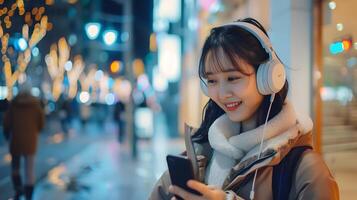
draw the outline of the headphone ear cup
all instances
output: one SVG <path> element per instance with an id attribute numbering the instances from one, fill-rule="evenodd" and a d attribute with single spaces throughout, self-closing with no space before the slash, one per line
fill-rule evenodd
<path id="1" fill-rule="evenodd" d="M 268 63 L 264 63 L 260 65 L 257 72 L 257 78 L 256 76 L 257 81 L 257 85 L 259 93 L 263 95 L 267 95 L 270 94 L 270 91 L 268 87 L 267 78 L 268 75 L 267 70 L 269 66 Z"/>
<path id="2" fill-rule="evenodd" d="M 260 65 L 258 69 L 257 76 L 257 85 L 259 93 L 263 95 L 267 95 L 276 93 L 280 91 L 284 85 L 285 83 L 286 77 L 284 65 L 278 60 L 274 59 L 265 63 Z"/>
<path id="3" fill-rule="evenodd" d="M 273 59 L 269 64 L 270 64 L 268 74 L 269 74 L 268 77 L 270 79 L 266 80 L 268 81 L 269 88 L 272 93 L 276 93 L 280 91 L 283 87 L 286 81 L 286 77 L 285 68 L 283 64 L 277 59 Z"/>
<path id="4" fill-rule="evenodd" d="M 201 91 L 202 91 L 204 95 L 208 96 L 208 90 L 207 83 L 204 79 L 200 79 L 200 83 Z"/>

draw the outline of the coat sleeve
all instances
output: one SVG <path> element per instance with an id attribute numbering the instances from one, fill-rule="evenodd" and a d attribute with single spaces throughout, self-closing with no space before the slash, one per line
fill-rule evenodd
<path id="1" fill-rule="evenodd" d="M 289 199 L 296 199 L 300 200 L 307 199 L 314 199 L 335 200 L 339 200 L 339 191 L 338 186 L 332 175 L 329 170 L 322 158 L 319 154 L 313 151 L 307 151 L 302 157 L 297 169 L 295 179 L 295 187 L 291 189 L 295 189 L 295 193 L 289 193 L 294 195 L 295 197 Z"/>
<path id="2" fill-rule="evenodd" d="M 156 183 L 149 197 L 149 200 L 169 200 L 171 199 L 173 195 L 169 193 L 168 188 L 171 184 L 168 171 L 165 171 L 158 181 Z"/>

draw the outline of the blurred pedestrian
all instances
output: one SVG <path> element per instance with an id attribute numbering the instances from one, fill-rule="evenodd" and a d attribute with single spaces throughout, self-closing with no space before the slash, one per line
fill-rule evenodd
<path id="1" fill-rule="evenodd" d="M 81 103 L 80 106 L 80 117 L 83 131 L 84 130 L 85 130 L 87 124 L 91 115 L 91 108 L 89 104 Z"/>
<path id="2" fill-rule="evenodd" d="M 117 124 L 118 128 L 118 139 L 121 144 L 124 141 L 125 137 L 125 118 L 124 120 L 125 105 L 124 103 L 118 100 L 116 104 L 115 103 L 114 113 L 114 117 L 113 115 L 114 120 Z"/>
<path id="3" fill-rule="evenodd" d="M 71 108 L 71 104 L 70 100 L 66 97 L 63 97 L 61 100 L 59 108 L 59 116 L 61 124 L 61 127 L 65 137 L 68 138 L 69 134 L 69 130 L 71 125 L 72 117 Z"/>
<path id="4" fill-rule="evenodd" d="M 35 181 L 35 156 L 37 148 L 38 136 L 44 125 L 44 113 L 39 99 L 31 95 L 29 88 L 22 88 L 19 93 L 10 103 L 9 108 L 5 114 L 4 119 L 4 132 L 8 135 L 9 145 L 9 150 L 12 157 L 11 166 L 11 171 L 12 181 L 15 192 L 14 199 L 19 199 L 24 192 L 26 200 L 32 199 Z M 23 187 L 20 169 L 20 161 L 23 157 L 25 161 L 25 184 Z"/>

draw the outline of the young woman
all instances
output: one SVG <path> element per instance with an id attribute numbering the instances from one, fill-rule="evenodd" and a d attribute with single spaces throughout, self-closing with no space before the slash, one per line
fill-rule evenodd
<path id="1" fill-rule="evenodd" d="M 206 105 L 203 122 L 192 138 L 195 143 L 195 151 L 200 158 L 198 166 L 198 181 L 192 179 L 186 184 L 203 195 L 198 196 L 171 184 L 169 175 L 166 171 L 155 186 L 149 199 L 171 199 L 175 195 L 187 199 L 210 199 L 214 200 L 235 199 L 339 199 L 338 187 L 321 156 L 312 150 L 312 120 L 307 116 L 298 115 L 287 98 L 288 88 L 288 83 L 285 78 L 284 68 L 271 46 L 270 41 L 265 30 L 259 22 L 251 18 L 247 18 L 233 23 L 214 28 L 204 43 L 199 65 L 199 77 L 204 81 L 203 89 L 210 99 Z"/>

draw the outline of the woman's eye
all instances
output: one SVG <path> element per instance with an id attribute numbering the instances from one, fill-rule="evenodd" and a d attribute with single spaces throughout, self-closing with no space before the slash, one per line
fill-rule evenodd
<path id="1" fill-rule="evenodd" d="M 228 77 L 228 81 L 234 81 L 240 79 L 240 77 Z"/>
<path id="2" fill-rule="evenodd" d="M 207 80 L 207 83 L 209 84 L 213 84 L 217 81 L 213 80 Z"/>

